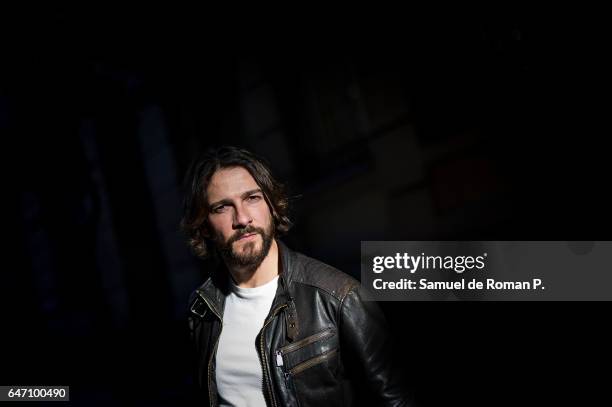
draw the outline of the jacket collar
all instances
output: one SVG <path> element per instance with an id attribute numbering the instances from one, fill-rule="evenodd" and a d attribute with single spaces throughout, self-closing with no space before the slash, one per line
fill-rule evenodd
<path id="1" fill-rule="evenodd" d="M 224 264 L 212 272 L 209 278 L 196 291 L 198 295 L 218 317 L 222 318 L 226 296 L 228 295 L 230 290 L 228 278 L 228 271 Z M 295 253 L 291 250 L 282 242 L 276 238 L 279 254 L 279 278 L 278 287 L 271 307 L 272 311 L 283 304 L 292 305 L 292 298 L 290 293 L 290 289 L 293 275 Z"/>

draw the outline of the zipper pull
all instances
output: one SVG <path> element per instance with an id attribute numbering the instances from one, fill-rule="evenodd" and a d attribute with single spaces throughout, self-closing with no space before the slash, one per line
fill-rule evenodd
<path id="1" fill-rule="evenodd" d="M 277 366 L 283 366 L 283 360 L 282 355 L 280 351 L 277 351 L 276 354 L 276 362 Z"/>

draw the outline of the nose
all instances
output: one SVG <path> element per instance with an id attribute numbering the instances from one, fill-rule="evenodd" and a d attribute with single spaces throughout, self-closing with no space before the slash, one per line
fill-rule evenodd
<path id="1" fill-rule="evenodd" d="M 233 227 L 235 229 L 241 229 L 247 227 L 253 220 L 250 214 L 247 209 L 242 205 L 236 205 L 234 214 Z"/>

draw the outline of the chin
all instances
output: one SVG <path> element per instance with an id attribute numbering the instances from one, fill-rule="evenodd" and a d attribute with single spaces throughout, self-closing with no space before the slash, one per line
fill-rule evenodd
<path id="1" fill-rule="evenodd" d="M 258 234 L 254 240 L 251 240 L 243 242 L 237 241 L 239 242 L 235 242 L 237 245 L 237 250 L 235 251 L 242 252 L 249 251 L 254 252 L 258 252 L 262 250 L 263 241 L 261 237 L 262 236 Z"/>

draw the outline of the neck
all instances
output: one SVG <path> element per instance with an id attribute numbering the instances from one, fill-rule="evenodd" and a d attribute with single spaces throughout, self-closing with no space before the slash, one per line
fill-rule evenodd
<path id="1" fill-rule="evenodd" d="M 251 270 L 247 268 L 229 268 L 229 271 L 237 286 L 244 288 L 252 288 L 263 285 L 271 281 L 279 274 L 278 265 L 278 247 L 275 239 L 273 240 L 268 253 L 260 265 L 255 270 Z"/>

